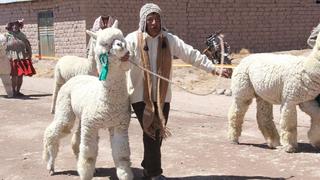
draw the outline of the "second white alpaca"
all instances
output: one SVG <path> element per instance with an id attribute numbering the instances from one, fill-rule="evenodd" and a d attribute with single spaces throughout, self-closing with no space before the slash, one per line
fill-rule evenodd
<path id="1" fill-rule="evenodd" d="M 287 152 L 297 152 L 297 113 L 296 106 L 301 105 L 303 111 L 312 116 L 311 127 L 308 133 L 311 144 L 320 148 L 320 119 L 315 109 L 320 110 L 316 103 L 312 100 L 320 93 L 320 34 L 311 54 L 307 57 L 301 57 L 289 55 L 269 54 L 259 54 L 251 55 L 243 59 L 233 72 L 231 88 L 232 88 L 233 98 L 232 104 L 229 110 L 228 118 L 229 120 L 229 137 L 231 141 L 238 143 L 241 134 L 243 121 L 246 112 L 254 97 L 256 98 L 257 108 L 257 119 L 258 125 L 269 147 L 274 148 L 281 143 Z M 273 104 L 281 104 L 280 119 L 280 126 L 281 130 L 280 137 L 273 121 Z"/>
<path id="2" fill-rule="evenodd" d="M 12 84 L 10 76 L 11 70 L 9 59 L 6 54 L 7 43 L 7 39 L 5 35 L 1 34 L 0 35 L 0 77 L 2 81 L 3 85 L 8 97 L 13 97 Z"/>
<path id="3" fill-rule="evenodd" d="M 96 66 L 96 62 L 94 58 L 95 57 L 81 58 L 83 57 L 71 56 L 62 56 L 64 57 L 60 58 L 55 67 L 54 74 L 54 88 L 53 92 L 51 109 L 51 113 L 54 114 L 57 95 L 62 85 L 68 81 L 71 78 L 77 75 L 88 75 L 97 76 L 98 72 Z"/>
<path id="4" fill-rule="evenodd" d="M 57 97 L 56 111 L 53 122 L 47 128 L 44 135 L 44 146 L 43 157 L 47 163 L 47 168 L 52 174 L 54 171 L 54 165 L 58 151 L 60 139 L 69 133 L 73 126 L 76 116 L 80 121 L 81 125 L 80 134 L 80 140 L 78 160 L 78 172 L 82 180 L 89 180 L 93 177 L 98 150 L 98 131 L 102 128 L 108 128 L 110 133 L 110 137 L 113 159 L 116 167 L 117 175 L 120 180 L 130 180 L 134 178 L 131 169 L 128 129 L 130 120 L 130 112 L 129 97 L 126 85 L 126 72 L 129 67 L 128 62 L 123 62 L 119 59 L 127 53 L 126 46 L 122 32 L 118 29 L 111 27 L 95 33 L 89 32 L 90 36 L 96 36 L 97 41 L 95 49 L 95 58 L 100 59 L 104 56 L 108 55 L 109 57 L 107 77 L 105 81 L 100 81 L 97 77 L 85 75 L 79 75 L 72 78 L 63 85 L 60 90 Z"/>

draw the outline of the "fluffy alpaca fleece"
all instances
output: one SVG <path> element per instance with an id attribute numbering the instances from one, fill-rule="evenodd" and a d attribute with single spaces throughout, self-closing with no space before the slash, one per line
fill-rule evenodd
<path id="1" fill-rule="evenodd" d="M 88 58 L 84 58 L 75 56 L 64 56 L 58 60 L 58 61 L 55 67 L 54 76 L 54 87 L 52 100 L 51 109 L 51 113 L 54 114 L 57 95 L 62 85 L 66 82 L 71 78 L 77 75 L 89 75 L 98 76 L 98 62 L 96 62 L 96 58 L 94 57 L 94 53 L 95 41 L 90 41 L 89 47 L 90 46 Z"/>
<path id="2" fill-rule="evenodd" d="M 62 56 L 64 57 L 60 58 L 55 67 L 54 76 L 54 87 L 52 101 L 51 109 L 51 113 L 54 114 L 57 95 L 62 85 L 66 82 L 71 78 L 77 75 L 89 75 L 96 76 L 98 75 L 98 71 L 97 71 L 95 59 L 91 57 L 85 58 L 74 56 Z"/>
<path id="3" fill-rule="evenodd" d="M 258 126 L 263 135 L 266 140 L 269 147 L 274 148 L 282 144 L 286 152 L 297 152 L 297 116 L 296 105 L 300 105 L 303 111 L 312 116 L 311 127 L 308 133 L 311 144 L 320 148 L 320 116 L 315 112 L 320 110 L 318 106 L 313 100 L 320 92 L 320 36 L 319 36 L 311 54 L 307 57 L 300 57 L 289 55 L 265 54 L 259 54 L 251 55 L 243 59 L 235 69 L 233 73 L 231 86 L 233 95 L 233 100 L 228 114 L 229 126 L 228 136 L 231 141 L 238 143 L 241 133 L 244 116 L 253 98 L 256 98 L 257 108 L 257 118 Z M 273 120 L 272 104 L 281 104 L 280 115 L 280 138 Z"/>
<path id="4" fill-rule="evenodd" d="M 101 68 L 99 61 L 95 58 L 94 51 L 96 40 L 93 38 L 90 39 L 88 56 L 87 58 L 83 58 L 75 56 L 65 56 L 59 59 L 55 67 L 54 78 L 55 81 L 54 86 L 52 101 L 51 108 L 51 113 L 54 114 L 57 95 L 59 90 L 60 90 L 61 86 L 71 78 L 77 75 L 89 75 L 98 76 L 99 73 Z M 113 26 L 118 26 L 118 22 L 116 19 L 113 24 Z"/>
<path id="5" fill-rule="evenodd" d="M 2 81 L 4 87 L 8 97 L 13 97 L 12 84 L 10 77 L 10 75 L 11 69 L 9 60 L 7 56 L 6 55 L 7 39 L 5 35 L 1 34 L 0 35 L 0 77 Z"/>
<path id="6" fill-rule="evenodd" d="M 128 62 L 123 62 L 119 60 L 127 51 L 123 35 L 121 31 L 114 27 L 110 27 L 96 33 L 88 32 L 91 36 L 96 36 L 97 41 L 95 49 L 95 58 L 99 58 L 101 54 L 108 52 L 109 56 L 109 71 L 106 81 L 100 81 L 97 77 L 86 75 L 79 75 L 72 78 L 63 85 L 60 90 L 57 97 L 56 111 L 53 122 L 46 129 L 44 135 L 44 146 L 43 157 L 47 164 L 47 168 L 52 174 L 54 171 L 54 164 L 57 156 L 60 139 L 69 133 L 73 126 L 76 118 L 80 119 L 80 140 L 77 170 L 82 180 L 87 180 L 92 179 L 95 169 L 95 164 L 98 151 L 98 131 L 102 128 L 108 128 L 110 133 L 110 137 L 113 159 L 116 167 L 117 175 L 120 180 L 130 180 L 134 178 L 131 169 L 129 142 L 128 135 L 128 130 L 130 119 L 130 114 L 129 97 L 127 89 L 125 72 L 128 70 L 129 66 Z M 72 146 L 77 148 L 77 145 Z"/>

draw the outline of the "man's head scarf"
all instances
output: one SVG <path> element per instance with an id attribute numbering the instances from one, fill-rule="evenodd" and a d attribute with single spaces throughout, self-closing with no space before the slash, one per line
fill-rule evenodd
<path id="1" fill-rule="evenodd" d="M 139 29 L 143 32 L 147 31 L 146 30 L 146 17 L 150 14 L 152 13 L 156 13 L 160 15 L 160 19 L 161 17 L 161 10 L 159 6 L 153 3 L 148 3 L 144 5 L 143 5 L 140 11 L 140 16 Z M 161 28 L 163 28 L 162 22 L 162 18 L 161 21 Z"/>

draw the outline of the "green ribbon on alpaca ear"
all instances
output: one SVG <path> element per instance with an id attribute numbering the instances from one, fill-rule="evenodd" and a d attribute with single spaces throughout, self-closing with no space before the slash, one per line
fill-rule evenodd
<path id="1" fill-rule="evenodd" d="M 101 54 L 99 58 L 100 62 L 102 66 L 101 71 L 99 77 L 100 82 L 101 80 L 105 81 L 107 77 L 108 71 L 108 54 L 106 53 L 102 54 Z"/>

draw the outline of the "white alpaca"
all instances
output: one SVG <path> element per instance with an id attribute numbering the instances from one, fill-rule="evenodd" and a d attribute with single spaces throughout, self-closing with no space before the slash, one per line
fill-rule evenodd
<path id="1" fill-rule="evenodd" d="M 79 75 L 72 78 L 62 86 L 57 96 L 56 111 L 53 122 L 47 128 L 44 134 L 44 146 L 43 157 L 47 164 L 47 168 L 52 174 L 54 171 L 54 165 L 58 150 L 60 139 L 69 133 L 74 124 L 76 116 L 81 121 L 80 146 L 78 158 L 78 172 L 82 180 L 87 180 L 92 179 L 95 169 L 95 164 L 98 151 L 98 131 L 102 128 L 108 128 L 110 133 L 110 138 L 113 158 L 117 171 L 117 175 L 120 180 L 129 180 L 134 178 L 131 169 L 129 142 L 128 135 L 128 130 L 130 119 L 129 97 L 126 85 L 126 76 L 125 72 L 128 70 L 129 66 L 128 62 L 123 62 L 119 59 L 128 52 L 126 46 L 122 32 L 118 29 L 111 27 L 95 33 L 87 31 L 92 36 L 96 36 L 97 41 L 95 49 L 95 58 L 98 59 L 107 53 L 109 57 L 108 70 L 106 81 L 100 81 L 97 77 L 86 75 Z"/>
<path id="2" fill-rule="evenodd" d="M 257 108 L 257 114 L 256 116 L 259 128 L 267 142 L 269 148 L 274 148 L 281 143 L 287 152 L 296 152 L 297 148 L 297 116 L 296 105 L 301 105 L 303 111 L 312 116 L 311 128 L 308 133 L 311 144 L 320 148 L 320 118 L 315 111 L 319 109 L 313 100 L 320 92 L 320 34 L 311 54 L 307 57 L 301 57 L 289 55 L 265 54 L 259 54 L 251 55 L 243 59 L 235 69 L 233 73 L 231 86 L 233 95 L 233 101 L 228 113 L 229 127 L 228 137 L 234 142 L 238 144 L 241 133 L 244 116 L 253 98 L 256 98 Z M 273 104 L 281 104 L 280 115 L 280 129 L 281 127 L 280 138 L 273 121 Z"/>
<path id="3" fill-rule="evenodd" d="M 51 113 L 54 114 L 57 95 L 62 85 L 66 83 L 69 79 L 77 75 L 89 75 L 96 76 L 98 75 L 98 71 L 97 71 L 95 58 L 93 57 L 84 58 L 75 56 L 62 56 L 64 57 L 60 58 L 55 67 L 54 76 L 54 88 L 53 92 L 51 109 Z"/>
<path id="4" fill-rule="evenodd" d="M 6 54 L 7 43 L 7 39 L 5 35 L 1 34 L 0 35 L 0 77 L 2 81 L 4 87 L 8 97 L 13 97 L 12 84 L 10 76 L 11 70 L 10 63 L 8 58 Z"/>
<path id="5" fill-rule="evenodd" d="M 61 57 L 58 61 L 55 67 L 54 76 L 54 80 L 55 80 L 52 100 L 51 109 L 51 113 L 54 114 L 57 95 L 59 90 L 60 90 L 61 86 L 71 78 L 77 75 L 89 75 L 98 76 L 99 73 L 101 68 L 100 63 L 96 61 L 95 54 L 94 56 L 94 51 L 96 40 L 92 37 L 89 42 L 89 48 L 88 57 L 84 58 L 76 56 L 69 56 L 69 55 Z M 118 22 L 119 21 L 115 20 L 112 26 L 118 26 Z"/>

